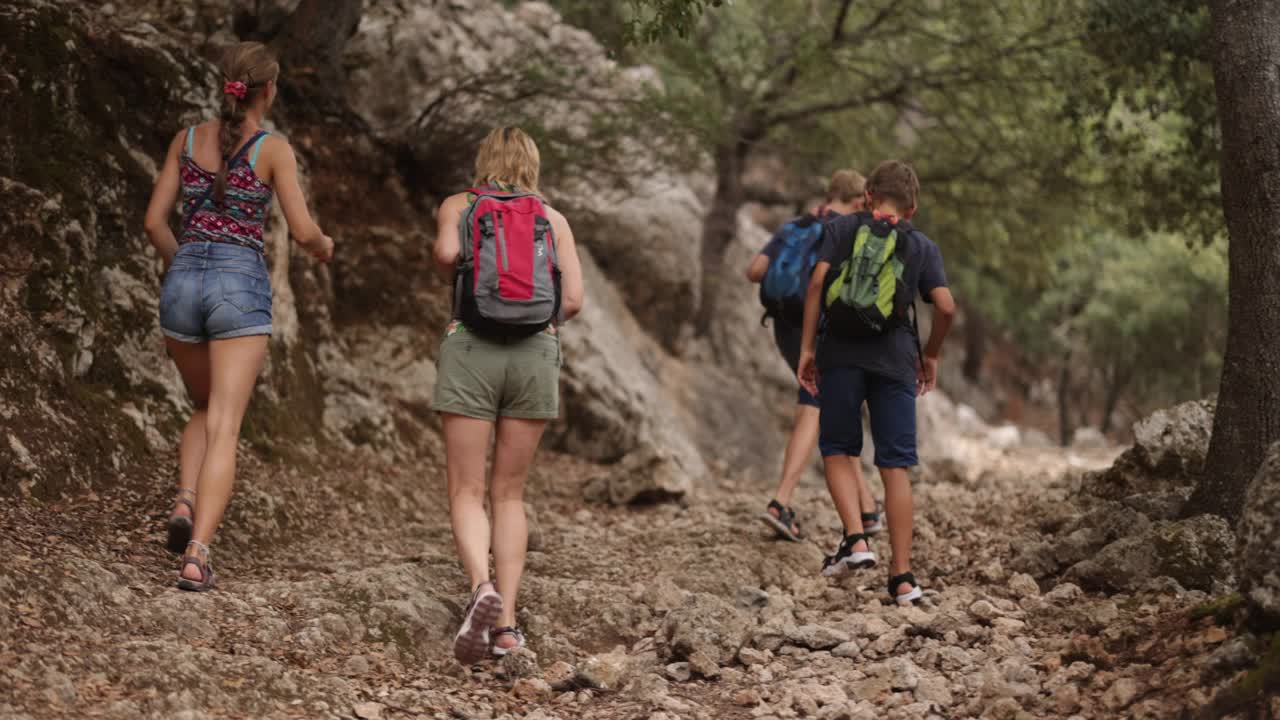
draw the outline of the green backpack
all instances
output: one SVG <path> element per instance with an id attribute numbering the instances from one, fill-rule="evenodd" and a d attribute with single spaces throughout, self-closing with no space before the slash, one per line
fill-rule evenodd
<path id="1" fill-rule="evenodd" d="M 834 280 L 828 281 L 824 296 L 827 328 L 840 336 L 855 338 L 867 338 L 882 335 L 900 324 L 907 327 L 912 301 L 903 279 L 907 265 L 908 237 L 911 227 L 904 222 L 897 225 L 877 221 L 858 225 L 850 256 L 841 262 Z M 873 224 L 880 230 L 888 229 L 887 235 L 881 236 L 873 232 Z"/>

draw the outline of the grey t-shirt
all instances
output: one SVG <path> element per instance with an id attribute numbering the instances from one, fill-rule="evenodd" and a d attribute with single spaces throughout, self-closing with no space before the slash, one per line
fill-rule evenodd
<path id="1" fill-rule="evenodd" d="M 840 367 L 857 367 L 873 373 L 911 383 L 915 382 L 920 361 L 916 340 L 910 327 L 901 325 L 877 337 L 856 339 L 842 337 L 826 332 L 824 323 L 817 349 L 818 370 Z M 940 249 L 936 244 L 904 221 L 898 225 L 900 239 L 905 238 L 910 245 L 906 247 L 908 260 L 903 279 L 913 299 L 919 294 L 927 302 L 932 302 L 929 295 L 934 289 L 947 286 Z M 818 261 L 830 263 L 832 267 L 827 274 L 827 284 L 834 280 L 839 271 L 840 264 L 850 255 L 857 228 L 864 223 L 885 221 L 874 220 L 870 213 L 860 212 L 840 217 L 825 225 L 818 253 Z"/>

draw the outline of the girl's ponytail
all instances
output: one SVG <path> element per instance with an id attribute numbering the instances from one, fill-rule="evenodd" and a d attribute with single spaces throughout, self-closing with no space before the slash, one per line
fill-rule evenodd
<path id="1" fill-rule="evenodd" d="M 242 135 L 246 111 L 266 88 L 268 83 L 275 80 L 279 72 L 279 64 L 265 45 L 255 42 L 241 42 L 227 49 L 222 59 L 221 66 L 224 81 L 219 119 L 218 143 L 221 158 L 214 185 L 213 198 L 219 208 L 225 204 L 227 184 L 228 162 L 236 149 L 235 145 Z"/>

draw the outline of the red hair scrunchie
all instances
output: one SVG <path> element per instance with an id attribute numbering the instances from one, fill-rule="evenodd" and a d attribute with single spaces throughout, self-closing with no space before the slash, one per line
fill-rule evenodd
<path id="1" fill-rule="evenodd" d="M 248 88 L 245 83 L 238 81 L 229 81 L 224 83 L 223 89 L 223 93 L 233 95 L 238 99 L 242 100 L 246 97 Z"/>

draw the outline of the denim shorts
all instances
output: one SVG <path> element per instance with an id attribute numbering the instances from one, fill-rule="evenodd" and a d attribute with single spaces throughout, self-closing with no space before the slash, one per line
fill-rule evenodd
<path id="1" fill-rule="evenodd" d="M 863 442 L 861 407 L 865 401 L 869 411 L 872 436 L 875 448 L 875 466 L 882 468 L 906 468 L 918 465 L 917 450 L 916 405 L 917 389 L 915 384 L 855 367 L 835 367 L 821 371 L 819 377 L 820 418 L 819 447 L 823 457 L 839 455 L 857 456 L 861 454 Z"/>
<path id="2" fill-rule="evenodd" d="M 209 242 L 190 242 L 181 245 L 164 278 L 160 301 L 160 324 L 164 335 L 182 342 L 196 343 L 254 335 L 270 335 L 272 331 L 272 292 L 264 256 L 255 249 L 229 243 Z"/>

